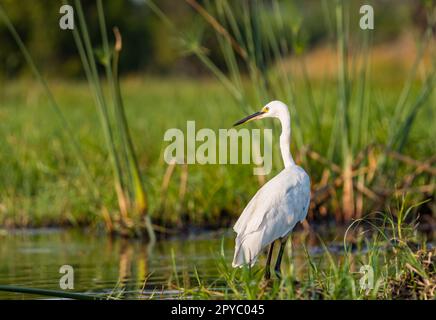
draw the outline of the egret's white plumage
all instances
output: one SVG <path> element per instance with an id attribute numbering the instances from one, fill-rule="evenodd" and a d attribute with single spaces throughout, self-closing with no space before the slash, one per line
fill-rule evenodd
<path id="1" fill-rule="evenodd" d="M 288 107 L 280 101 L 273 101 L 268 104 L 259 112 L 242 120 L 236 124 L 241 124 L 249 120 L 270 117 L 278 118 L 282 126 L 282 132 L 280 138 L 280 148 L 285 168 L 277 175 L 269 181 L 258 191 L 245 208 L 234 227 L 234 231 L 237 233 L 234 258 L 232 266 L 239 267 L 245 264 L 253 265 L 262 249 L 278 239 L 286 239 L 297 223 L 305 219 L 310 201 L 310 179 L 306 172 L 300 167 L 295 164 L 290 152 L 290 135 L 291 131 Z"/>

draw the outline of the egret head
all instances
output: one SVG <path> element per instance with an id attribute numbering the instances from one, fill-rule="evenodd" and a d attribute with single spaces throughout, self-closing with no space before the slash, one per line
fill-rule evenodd
<path id="1" fill-rule="evenodd" d="M 279 101 L 271 101 L 266 105 L 259 111 L 242 119 L 234 124 L 234 126 L 237 126 L 250 121 L 255 120 L 266 118 L 281 118 L 285 116 L 289 116 L 289 113 L 288 108 L 283 102 Z"/>

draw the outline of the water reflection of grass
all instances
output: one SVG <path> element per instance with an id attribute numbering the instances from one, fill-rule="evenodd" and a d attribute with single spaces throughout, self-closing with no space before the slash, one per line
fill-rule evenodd
<path id="1" fill-rule="evenodd" d="M 59 279 L 57 274 L 36 275 L 32 272 L 27 278 L 13 272 L 27 265 L 21 261 L 11 261 L 10 280 L 15 286 L 0 286 L 0 290 L 64 298 L 86 299 L 286 299 L 434 299 L 436 286 L 435 248 L 426 243 L 422 235 L 416 232 L 415 225 L 416 220 L 407 216 L 412 212 L 403 208 L 400 221 L 389 214 L 379 214 L 371 219 L 357 221 L 348 228 L 341 244 L 337 235 L 345 233 L 337 229 L 331 230 L 333 238 L 320 229 L 295 233 L 285 259 L 282 279 L 266 282 L 262 279 L 265 256 L 254 268 L 232 269 L 231 262 L 233 239 L 212 240 L 208 235 L 205 239 L 188 240 L 178 238 L 158 245 L 148 253 L 146 246 L 139 241 L 128 240 L 116 241 L 104 241 L 90 245 L 88 238 L 65 237 L 81 251 L 85 247 L 94 252 L 84 256 L 65 255 L 61 252 L 56 252 L 57 259 L 43 255 L 55 269 L 59 262 L 71 261 L 77 268 L 77 287 L 72 296 L 64 292 L 56 293 L 57 281 L 47 284 L 53 279 Z M 367 276 L 367 288 L 360 287 L 364 271 Z M 26 288 L 26 284 L 16 285 L 26 279 L 28 285 L 41 288 Z M 56 242 L 55 237 L 47 239 L 40 244 Z M 4 270 L 0 275 L 4 277 Z"/>

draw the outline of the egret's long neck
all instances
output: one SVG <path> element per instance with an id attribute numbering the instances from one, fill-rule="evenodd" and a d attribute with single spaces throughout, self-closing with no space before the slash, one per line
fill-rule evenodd
<path id="1" fill-rule="evenodd" d="M 295 165 L 295 163 L 292 156 L 290 152 L 290 139 L 291 133 L 290 116 L 289 112 L 287 112 L 280 115 L 279 119 L 281 123 L 282 131 L 280 137 L 280 147 L 281 153 L 285 168 Z"/>

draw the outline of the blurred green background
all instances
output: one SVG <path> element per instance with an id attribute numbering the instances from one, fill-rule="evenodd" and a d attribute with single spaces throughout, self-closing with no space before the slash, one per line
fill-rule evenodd
<path id="1" fill-rule="evenodd" d="M 132 73 L 141 75 L 150 74 L 180 74 L 193 76 L 208 73 L 199 61 L 182 55 L 178 45 L 178 40 L 161 19 L 155 15 L 147 5 L 145 0 L 111 0 L 104 3 L 110 34 L 112 26 L 118 26 L 123 36 L 123 51 L 120 70 L 125 74 Z M 6 8 L 9 17 L 16 27 L 40 67 L 47 73 L 60 77 L 81 77 L 82 67 L 70 32 L 59 30 L 58 23 L 60 16 L 59 11 L 62 1 L 52 0 L 29 1 L 25 4 L 12 0 L 2 0 L 1 4 Z M 334 35 L 334 21 L 325 21 L 326 11 L 333 10 L 334 1 L 323 1 L 279 1 L 287 16 L 287 38 L 292 37 L 291 28 L 299 28 L 298 39 L 304 45 L 306 50 L 327 43 Z M 393 40 L 401 36 L 406 32 L 425 28 L 425 1 L 399 0 L 397 1 L 370 1 L 376 13 L 376 32 L 374 32 L 374 43 L 378 44 Z M 224 58 L 220 52 L 213 29 L 184 1 L 159 0 L 155 2 L 179 28 L 181 32 L 190 32 L 194 30 L 201 30 L 202 43 L 208 48 L 211 59 L 225 69 Z M 18 51 L 17 47 L 4 25 L 0 25 L 1 50 L 0 55 L 0 76 L 11 78 L 30 73 Z M 350 22 L 351 32 L 355 32 L 358 27 L 360 1 L 350 0 Z M 84 1 L 82 5 L 90 21 L 98 21 L 95 1 Z M 90 23 L 89 28 L 92 39 L 97 41 L 100 37 L 97 23 Z M 203 4 L 208 1 L 198 1 Z"/>
<path id="2" fill-rule="evenodd" d="M 249 55 L 244 59 L 239 56 L 208 19 L 186 1 L 159 0 L 154 2 L 166 18 L 159 17 L 144 0 L 112 0 L 103 2 L 110 47 L 115 43 L 111 27 L 118 26 L 124 39 L 120 59 L 121 89 L 124 105 L 149 203 L 148 211 L 156 225 L 172 227 L 203 226 L 230 226 L 260 185 L 281 169 L 280 161 L 275 160 L 273 172 L 263 179 L 252 175 L 252 166 L 197 165 L 172 168 L 163 160 L 165 130 L 176 127 L 185 130 L 187 120 L 195 120 L 198 128 L 228 128 L 238 119 L 270 100 L 281 99 L 290 106 L 293 120 L 292 151 L 297 160 L 311 175 L 314 197 L 309 215 L 309 220 L 332 219 L 343 221 L 398 204 L 406 193 L 413 201 L 431 199 L 424 207 L 424 216 L 434 220 L 434 158 L 435 152 L 434 29 L 430 19 L 435 13 L 433 1 L 371 1 L 375 12 L 375 31 L 361 31 L 358 26 L 360 1 L 346 1 L 344 30 L 338 31 L 338 2 L 332 1 L 198 1 L 201 6 L 221 23 Z M 0 224 L 5 227 L 22 226 L 83 225 L 108 226 L 101 209 L 107 209 L 114 224 L 121 219 L 118 210 L 119 201 L 113 187 L 113 174 L 99 120 L 71 31 L 59 30 L 61 1 L 49 0 L 27 1 L 0 0 L 0 4 L 16 29 L 48 84 L 60 108 L 73 130 L 92 178 L 101 194 L 101 199 L 96 202 L 85 176 L 80 169 L 70 140 L 21 53 L 5 24 L 0 20 Z M 95 1 L 82 1 L 96 58 L 104 56 Z M 341 140 L 345 135 L 350 137 L 350 162 L 343 156 Z M 100 80 L 105 94 L 110 95 L 103 66 L 99 64 Z M 337 46 L 342 38 L 349 51 L 341 63 Z M 338 79 L 338 66 L 349 66 L 345 83 Z M 390 155 L 385 148 L 407 157 L 383 162 Z M 340 126 L 343 117 L 352 121 L 346 135 Z M 352 214 L 344 214 L 345 198 L 350 199 L 350 192 Z M 344 181 L 347 170 L 351 170 L 351 187 L 346 190 Z M 231 10 L 224 14 L 219 10 L 222 3 L 231 5 Z M 349 97 L 342 97 L 339 89 L 343 84 Z M 232 27 L 230 13 L 238 23 Z M 340 112 L 341 103 L 346 104 L 346 111 Z M 266 121 L 265 127 L 273 127 L 273 122 Z M 109 124 L 116 128 L 116 117 Z M 274 142 L 280 132 L 276 126 Z M 274 159 L 280 159 L 276 149 Z"/>

